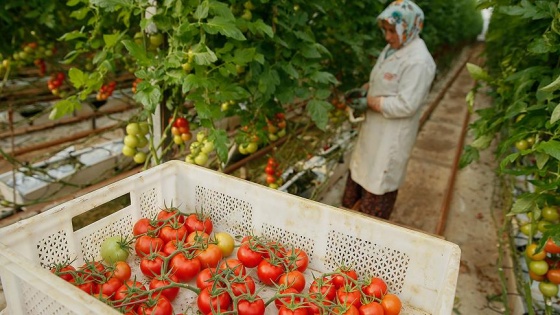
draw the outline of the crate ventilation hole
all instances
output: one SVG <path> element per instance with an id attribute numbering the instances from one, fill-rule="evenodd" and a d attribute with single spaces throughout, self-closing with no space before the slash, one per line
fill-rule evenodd
<path id="1" fill-rule="evenodd" d="M 39 256 L 39 260 L 42 267 L 47 268 L 56 263 L 69 260 L 70 256 L 68 249 L 68 245 L 66 231 L 61 230 L 42 239 L 37 245 L 37 251 Z"/>
<path id="2" fill-rule="evenodd" d="M 37 290 L 26 282 L 22 281 L 21 283 L 24 294 L 24 303 L 26 310 L 26 314 L 50 315 L 53 314 L 62 315 L 66 314 L 71 315 L 75 313 L 68 309 L 63 305 L 59 303 L 55 300 L 49 298 L 43 293 Z"/>
<path id="3" fill-rule="evenodd" d="M 157 205 L 157 193 L 155 188 L 151 188 L 141 193 L 139 197 L 140 209 L 141 209 L 140 213 L 142 217 L 147 218 L 153 218 L 158 213 L 160 209 L 163 205 Z"/>
<path id="4" fill-rule="evenodd" d="M 253 231 L 251 226 L 252 218 L 252 206 L 247 202 L 223 193 L 197 185 L 195 189 L 195 210 L 210 215 L 214 225 L 214 230 L 219 231 L 225 231 L 234 235 L 239 235 L 243 236 L 248 234 Z"/>
<path id="5" fill-rule="evenodd" d="M 392 249 L 349 235 L 336 231 L 330 231 L 328 235 L 327 252 L 329 255 L 326 260 L 328 267 L 334 270 L 343 262 L 353 262 L 352 266 L 361 277 L 369 275 L 379 277 L 386 281 L 390 291 L 397 294 L 401 293 L 406 275 L 410 259 L 408 255 L 399 251 Z M 360 248 L 359 252 L 356 248 Z"/>
<path id="6" fill-rule="evenodd" d="M 309 257 L 310 262 L 314 261 L 313 260 L 313 256 L 315 244 L 314 240 L 287 230 L 270 225 L 264 223 L 262 227 L 263 233 L 264 235 L 274 241 L 285 244 L 289 244 L 294 246 L 294 248 L 299 248 L 305 251 Z M 288 250 L 291 248 L 287 248 Z"/>

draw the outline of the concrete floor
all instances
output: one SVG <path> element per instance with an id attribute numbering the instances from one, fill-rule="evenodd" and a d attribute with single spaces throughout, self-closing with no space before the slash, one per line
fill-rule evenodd
<path id="1" fill-rule="evenodd" d="M 474 314 L 499 314 L 505 311 L 504 303 L 494 301 L 503 291 L 498 274 L 498 230 L 503 217 L 500 201 L 501 194 L 498 179 L 493 171 L 496 167 L 492 151 L 482 152 L 480 161 L 458 171 L 454 184 L 446 222 L 441 235 L 447 240 L 459 245 L 462 251 L 459 276 L 457 285 L 455 314 L 469 315 Z M 407 170 L 406 182 L 399 192 L 391 222 L 428 233 L 435 234 L 441 215 L 447 189 L 449 185 L 454 161 L 462 133 L 462 128 L 467 111 L 466 95 L 475 84 L 459 58 L 450 73 L 460 71 L 458 75 L 420 131 Z M 343 176 L 325 196 L 321 201 L 339 207 L 346 176 Z M 473 51 L 465 51 L 461 58 L 470 58 L 469 62 L 479 62 L 480 47 Z M 451 78 L 446 78 L 433 88 L 428 101 L 433 100 Z M 476 98 L 476 108 L 488 107 L 492 100 L 488 97 L 481 95 Z M 523 308 L 517 300 L 513 300 L 509 302 L 514 314 L 524 314 Z M 511 264 L 507 261 L 501 265 L 510 271 Z M 470 122 L 477 117 L 470 115 Z M 466 144 L 471 137 L 467 134 Z"/>

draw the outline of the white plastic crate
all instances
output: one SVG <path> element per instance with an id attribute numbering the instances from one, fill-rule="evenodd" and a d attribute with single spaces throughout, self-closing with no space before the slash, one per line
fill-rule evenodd
<path id="1" fill-rule="evenodd" d="M 308 276 L 334 270 L 343 261 L 353 266 L 361 276 L 374 275 L 386 279 L 392 292 L 397 293 L 404 303 L 403 314 L 451 314 L 453 305 L 459 268 L 460 250 L 457 245 L 433 236 L 401 227 L 354 212 L 340 209 L 285 193 L 214 171 L 177 161 L 171 161 L 127 178 L 60 205 L 48 211 L 0 230 L 0 273 L 10 314 L 119 314 L 51 273 L 43 267 L 70 258 L 77 258 L 74 266 L 80 266 L 86 259 L 100 259 L 99 246 L 105 238 L 112 235 L 130 235 L 134 222 L 142 217 L 152 217 L 166 204 L 179 205 L 180 210 L 187 213 L 202 209 L 212 217 L 216 231 L 226 231 L 235 235 L 254 233 L 305 249 L 310 257 Z M 72 218 L 107 202 L 130 193 L 131 205 L 83 228 L 73 232 Z M 192 305 L 196 298 L 192 295 L 177 299 L 181 312 Z M 276 314 L 276 308 L 271 304 L 267 309 L 267 314 Z"/>

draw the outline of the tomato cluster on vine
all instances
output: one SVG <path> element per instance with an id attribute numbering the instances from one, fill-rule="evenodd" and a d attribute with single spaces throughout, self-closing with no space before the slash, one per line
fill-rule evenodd
<path id="1" fill-rule="evenodd" d="M 272 119 L 267 119 L 267 125 L 268 137 L 270 141 L 276 141 L 280 138 L 285 136 L 286 134 L 286 128 L 287 124 L 284 113 L 281 112 L 274 115 L 276 116 Z"/>
<path id="2" fill-rule="evenodd" d="M 279 164 L 274 157 L 269 157 L 269 158 L 265 167 L 264 171 L 266 175 L 266 182 L 270 188 L 276 189 L 283 184 L 282 171 L 279 167 Z"/>
<path id="3" fill-rule="evenodd" d="M 186 156 L 185 161 L 191 164 L 196 164 L 202 166 L 206 165 L 208 163 L 209 155 L 215 148 L 214 142 L 208 138 L 204 130 L 197 133 L 195 141 L 191 142 L 190 147 L 190 153 Z"/>
<path id="4" fill-rule="evenodd" d="M 132 93 L 134 93 L 134 95 L 137 91 L 137 85 L 144 80 L 141 80 L 143 79 L 137 78 L 133 81 L 132 86 Z"/>
<path id="5" fill-rule="evenodd" d="M 112 95 L 115 88 L 117 84 L 116 81 L 112 81 L 108 84 L 105 84 L 101 87 L 96 96 L 97 101 L 102 101 L 106 100 Z"/>
<path id="6" fill-rule="evenodd" d="M 548 298 L 557 296 L 559 292 L 560 276 L 560 246 L 551 238 L 541 239 L 545 244 L 541 246 L 536 242 L 530 242 L 525 249 L 525 255 L 528 266 L 528 271 L 530 279 L 539 282 L 539 289 L 543 296 Z M 521 225 L 520 231 L 535 240 L 538 233 L 545 233 L 551 225 L 556 224 L 560 221 L 560 214 L 555 206 L 546 206 L 541 209 L 541 213 L 539 218 L 533 218 L 532 214 L 529 216 L 531 221 Z"/>
<path id="7" fill-rule="evenodd" d="M 174 119 L 172 118 L 169 119 L 169 123 L 171 126 L 171 133 L 173 136 L 173 142 L 178 145 L 184 144 L 192 139 L 192 135 L 190 129 L 190 125 L 188 120 L 184 117 L 178 117 Z"/>
<path id="8" fill-rule="evenodd" d="M 147 137 L 150 127 L 147 122 L 132 122 L 126 125 L 126 134 L 123 141 L 124 143 L 122 150 L 123 155 L 128 157 L 132 157 L 135 162 L 139 164 L 144 163 L 147 158 L 147 154 L 143 151 L 141 149 L 147 146 L 149 141 Z"/>
<path id="9" fill-rule="evenodd" d="M 52 74 L 47 83 L 47 86 L 49 90 L 50 90 L 52 94 L 58 96 L 63 97 L 63 95 L 60 90 L 60 88 L 63 84 L 66 77 L 66 76 L 64 72 L 57 72 Z"/>

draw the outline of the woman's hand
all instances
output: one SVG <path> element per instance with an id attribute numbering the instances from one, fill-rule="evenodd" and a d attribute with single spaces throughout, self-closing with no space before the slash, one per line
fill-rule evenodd
<path id="1" fill-rule="evenodd" d="M 378 97 L 370 96 L 368 95 L 367 99 L 368 105 L 369 108 L 375 112 L 381 112 L 381 109 L 382 97 Z"/>

